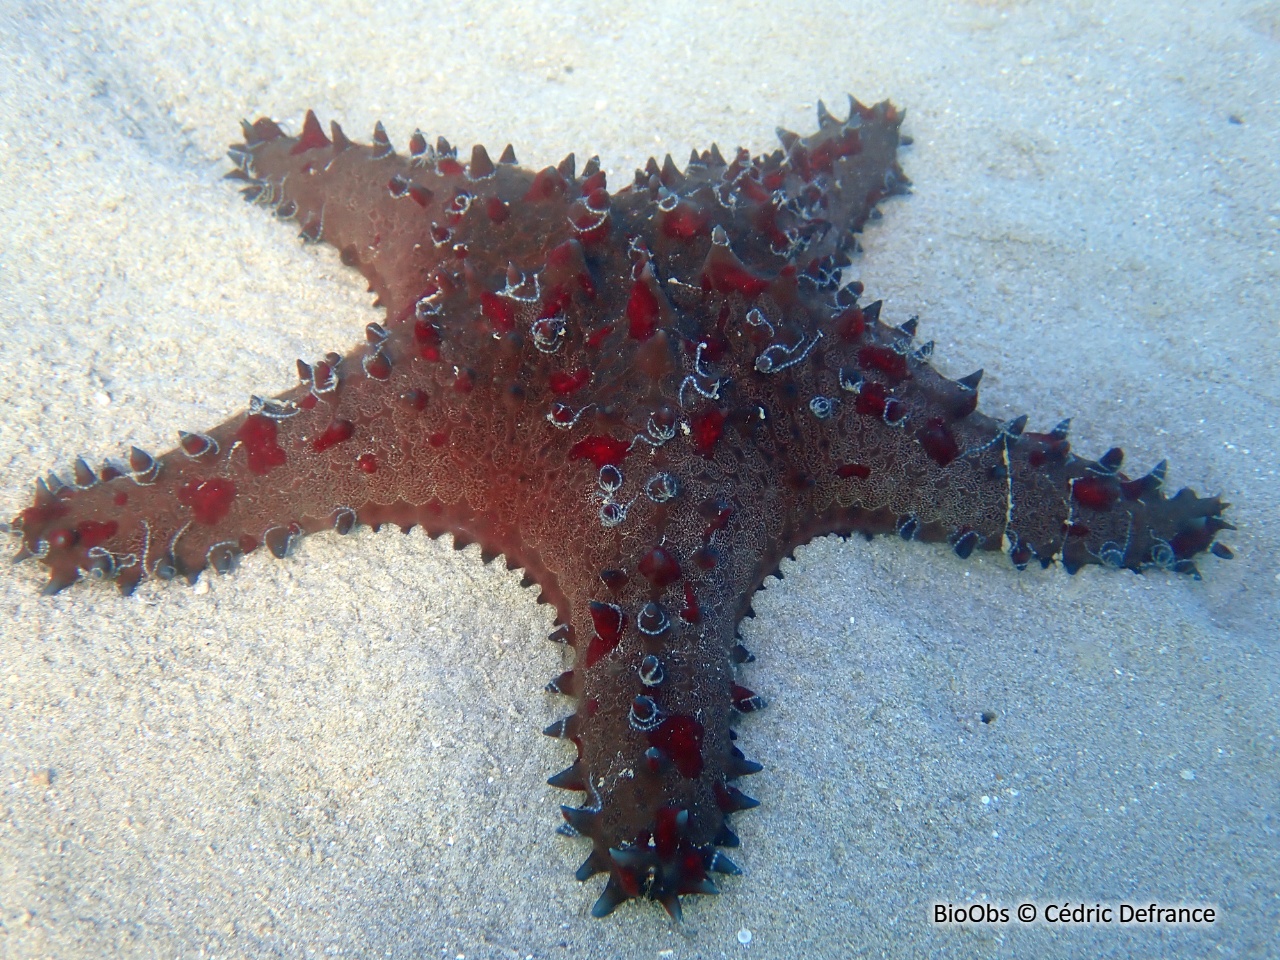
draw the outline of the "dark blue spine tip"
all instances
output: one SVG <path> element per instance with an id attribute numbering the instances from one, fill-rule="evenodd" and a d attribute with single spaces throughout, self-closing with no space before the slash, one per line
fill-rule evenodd
<path id="1" fill-rule="evenodd" d="M 725 875 L 742 875 L 742 870 L 732 860 L 719 851 L 715 851 L 710 858 L 707 868 L 715 872 Z"/>
<path id="2" fill-rule="evenodd" d="M 730 828 L 727 823 L 723 823 L 720 829 L 713 841 L 714 845 L 730 848 L 736 848 L 740 846 L 740 839 Z"/>
<path id="3" fill-rule="evenodd" d="M 602 918 L 611 914 L 615 908 L 629 897 L 619 888 L 614 879 L 610 878 L 600 896 L 591 909 L 591 915 L 596 918 Z"/>
<path id="4" fill-rule="evenodd" d="M 575 872 L 575 878 L 580 882 L 584 882 L 594 876 L 608 869 L 607 865 L 603 864 L 600 857 L 593 851 Z"/>
<path id="5" fill-rule="evenodd" d="M 597 812 L 583 808 L 572 807 L 565 805 L 561 805 L 561 812 L 567 823 L 580 834 L 588 833 L 595 826 L 598 819 Z"/>

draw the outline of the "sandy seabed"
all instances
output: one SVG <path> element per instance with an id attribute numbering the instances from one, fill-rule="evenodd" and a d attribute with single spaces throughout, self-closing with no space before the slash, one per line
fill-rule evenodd
<path id="1" fill-rule="evenodd" d="M 908 110 L 910 197 L 889 202 L 853 269 L 895 323 L 915 314 L 950 376 L 985 366 L 983 409 L 1045 427 L 1070 414 L 1076 448 L 1093 455 L 1120 443 L 1135 467 L 1170 456 L 1170 481 L 1230 499 L 1235 562 L 1204 561 L 1205 579 L 1015 570 L 999 555 L 960 561 L 944 549 L 892 542 L 815 541 L 761 593 L 743 633 L 758 658 L 744 676 L 772 705 L 740 725 L 744 749 L 767 766 L 750 784 L 763 806 L 736 818 L 743 874 L 714 898 L 689 898 L 682 928 L 649 904 L 629 904 L 602 922 L 587 915 L 600 883 L 572 879 L 583 849 L 553 832 L 564 795 L 543 782 L 567 758 L 538 732 L 563 709 L 541 686 L 563 667 L 548 613 L 514 575 L 414 532 L 312 537 L 283 563 L 258 554 L 193 588 L 147 583 L 130 598 L 90 585 L 42 599 L 40 568 L 24 563 L 0 581 L 0 954 L 13 957 L 172 956 L 568 957 L 1273 956 L 1280 933 L 1277 743 L 1277 467 L 1280 3 L 929 3 L 736 6 L 718 3 L 469 5 L 463 13 L 429 4 L 0 4 L 0 514 L 20 511 L 38 474 L 139 446 L 155 450 L 291 383 L 293 359 L 345 348 L 378 313 L 331 249 L 308 249 L 220 181 L 239 117 L 269 114 L 296 129 L 307 106 L 359 133 L 381 119 L 399 144 L 416 128 L 497 150 L 509 140 L 529 166 L 598 153 L 616 185 L 648 156 L 709 145 L 771 150 L 775 125 L 810 131 L 817 98 L 893 99 Z M 1213 926 L 935 925 L 933 903 L 1213 903 Z"/>

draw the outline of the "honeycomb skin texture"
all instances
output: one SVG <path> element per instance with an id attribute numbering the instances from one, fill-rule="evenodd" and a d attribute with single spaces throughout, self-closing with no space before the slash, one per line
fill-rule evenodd
<path id="1" fill-rule="evenodd" d="M 714 875 L 738 872 L 722 849 L 738 845 L 727 817 L 755 805 L 736 782 L 761 768 L 736 748 L 732 722 L 764 704 L 735 680 L 736 665 L 750 657 L 736 639 L 754 591 L 799 544 L 828 533 L 949 542 L 959 556 L 1003 549 L 1020 568 L 1034 561 L 1195 574 L 1198 553 L 1231 554 L 1216 541 L 1225 504 L 1185 489 L 1166 497 L 1163 463 L 1136 479 L 1123 473 L 1119 447 L 1092 461 L 1071 453 L 1066 422 L 1044 433 L 1027 431 L 1025 417 L 1001 423 L 977 411 L 981 371 L 953 382 L 933 370 L 913 318 L 892 324 L 840 279 L 864 222 L 908 183 L 897 162 L 901 115 L 891 104 L 851 104 L 843 121 L 819 106 L 817 133 L 805 138 L 780 130 L 781 149 L 767 156 L 696 151 L 685 166 L 653 160 L 625 188 L 611 192 L 596 159 L 533 171 L 518 166 L 510 146 L 496 162 L 479 146 L 464 160 L 447 142 L 414 135 L 400 154 L 379 125 L 367 146 L 308 115 L 297 138 L 266 118 L 249 125 L 230 155 L 245 198 L 297 227 L 305 241 L 331 243 L 368 281 L 386 315 L 351 353 L 298 363 L 298 385 L 203 433 L 181 433 L 179 447 L 158 457 L 136 449 L 125 459 L 38 482 L 34 503 L 11 524 L 28 556 L 50 568 L 49 593 L 83 579 L 114 580 L 126 593 L 145 577 L 193 579 L 262 546 L 283 558 L 300 536 L 319 530 L 418 525 L 522 569 L 558 614 L 554 639 L 571 647 L 574 666 L 549 685 L 573 700 L 575 711 L 547 729 L 574 749 L 574 761 L 550 782 L 580 795 L 562 828 L 592 842 L 577 876 L 608 875 L 593 912 L 603 916 L 627 899 L 648 896 L 679 917 L 681 895 L 715 892 Z"/>

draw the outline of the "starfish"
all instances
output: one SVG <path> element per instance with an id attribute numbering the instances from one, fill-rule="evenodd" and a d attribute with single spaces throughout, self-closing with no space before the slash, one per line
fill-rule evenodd
<path id="1" fill-rule="evenodd" d="M 853 100 L 843 121 L 818 104 L 818 130 L 808 138 L 780 130 L 781 148 L 766 156 L 695 150 L 684 169 L 651 159 L 626 188 L 610 193 L 598 159 L 527 171 L 508 146 L 496 163 L 477 145 L 464 163 L 450 144 L 414 133 L 403 156 L 379 124 L 365 146 L 308 113 L 296 138 L 267 118 L 244 124 L 244 141 L 229 151 L 246 200 L 299 225 L 303 240 L 332 244 L 367 280 L 385 314 L 352 352 L 297 364 L 298 385 L 204 432 L 180 432 L 176 449 L 157 457 L 137 448 L 97 469 L 78 459 L 67 481 L 51 474 L 11 528 L 50 573 L 49 594 L 82 579 L 111 580 L 127 593 L 146 577 L 195 580 L 208 567 L 221 574 L 260 546 L 282 559 L 305 533 L 392 524 L 479 545 L 486 561 L 504 555 L 557 611 L 553 639 L 571 650 L 572 666 L 548 685 L 575 702 L 575 711 L 545 731 L 574 748 L 574 761 L 548 782 L 584 797 L 564 810 L 562 831 L 591 841 L 577 878 L 608 875 L 592 913 L 603 917 L 628 898 L 652 898 L 678 919 L 682 895 L 716 893 L 713 875 L 739 872 L 722 850 L 739 845 L 728 818 L 757 804 L 736 783 L 761 769 L 735 746 L 734 719 L 764 704 L 736 680 L 736 666 L 750 659 L 736 632 L 757 588 L 797 546 L 824 534 L 893 534 L 905 540 L 947 541 L 959 557 L 1001 549 L 1019 569 L 1034 561 L 1193 574 L 1198 553 L 1231 554 L 1216 538 L 1226 504 L 1185 489 L 1166 497 L 1164 462 L 1132 479 L 1118 447 L 1091 461 L 1070 451 L 1067 420 L 1046 432 L 1028 432 L 1026 416 L 1001 423 L 977 411 L 981 370 L 953 382 L 931 367 L 932 342 L 918 342 L 916 318 L 890 326 L 842 275 L 864 223 L 909 184 L 897 161 L 902 114 L 888 102 L 866 107 Z"/>

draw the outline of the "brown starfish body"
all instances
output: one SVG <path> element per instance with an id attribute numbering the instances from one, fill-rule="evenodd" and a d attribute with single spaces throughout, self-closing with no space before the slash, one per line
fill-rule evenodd
<path id="1" fill-rule="evenodd" d="M 523 570 L 558 614 L 553 638 L 572 648 L 574 664 L 549 687 L 576 700 L 576 711 L 547 730 L 575 747 L 575 761 L 549 782 L 585 796 L 565 811 L 566 831 L 586 836 L 593 847 L 577 876 L 609 875 L 593 913 L 604 916 L 625 899 L 647 895 L 678 916 L 681 895 L 716 891 L 710 875 L 737 871 L 720 849 L 738 844 L 726 818 L 756 804 L 734 782 L 760 769 L 734 746 L 733 719 L 763 703 L 735 681 L 735 666 L 749 657 L 735 637 L 756 588 L 796 546 L 822 534 L 895 533 L 906 540 L 948 541 L 962 559 L 976 550 L 1005 550 L 1019 568 L 1033 560 L 1194 573 L 1197 553 L 1230 554 L 1214 540 L 1225 504 L 1184 489 L 1166 499 L 1163 464 L 1135 480 L 1122 473 L 1120 449 L 1089 461 L 1071 453 L 1065 423 L 1044 434 L 1025 430 L 1025 417 L 1002 423 L 976 412 L 981 371 L 953 382 L 930 367 L 931 343 L 917 343 L 914 319 L 891 327 L 840 278 L 862 223 L 907 182 L 896 162 L 901 116 L 890 104 L 852 105 L 843 122 L 819 107 L 819 131 L 808 139 L 781 131 L 782 149 L 766 157 L 696 151 L 685 169 L 652 160 L 625 189 L 611 193 L 594 158 L 578 174 L 573 157 L 535 173 L 517 166 L 510 147 L 495 164 L 481 146 L 464 163 L 447 143 L 413 135 L 407 156 L 396 152 L 379 124 L 371 145 L 353 145 L 335 123 L 327 136 L 311 112 L 296 139 L 265 118 L 245 127 L 245 142 L 230 151 L 246 198 L 333 247 L 365 276 L 387 314 L 351 353 L 298 364 L 299 385 L 206 432 L 181 433 L 178 448 L 158 458 L 138 450 L 97 470 L 78 460 L 71 480 L 40 481 L 34 503 L 12 525 L 51 574 L 50 593 L 83 578 L 114 580 L 126 592 L 146 577 L 195 579 L 207 566 L 224 573 L 240 555 L 264 546 L 281 558 L 302 534 L 388 523 L 451 536 Z"/>

